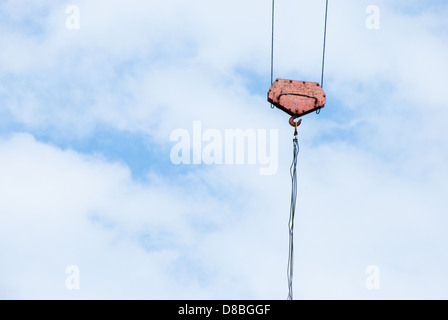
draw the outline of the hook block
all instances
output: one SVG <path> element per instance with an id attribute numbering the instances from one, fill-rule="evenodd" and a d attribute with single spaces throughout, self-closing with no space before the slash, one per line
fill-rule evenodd
<path id="1" fill-rule="evenodd" d="M 326 102 L 326 95 L 319 83 L 284 79 L 276 79 L 270 88 L 268 94 L 268 101 L 275 106 L 293 117 L 297 118 L 320 109 L 324 107 Z"/>

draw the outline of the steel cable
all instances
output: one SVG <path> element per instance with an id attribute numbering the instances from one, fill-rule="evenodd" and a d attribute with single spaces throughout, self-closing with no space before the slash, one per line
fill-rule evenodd
<path id="1" fill-rule="evenodd" d="M 299 152 L 299 145 L 296 131 L 294 135 L 293 144 L 293 159 L 292 164 L 290 168 L 290 172 L 292 184 L 291 201 L 290 213 L 289 226 L 289 245 L 288 268 L 288 285 L 289 291 L 288 296 L 288 300 L 293 300 L 293 269 L 294 261 L 293 257 L 294 249 L 294 242 L 293 244 L 294 236 L 294 220 L 296 208 L 297 194 L 297 164 Z"/>

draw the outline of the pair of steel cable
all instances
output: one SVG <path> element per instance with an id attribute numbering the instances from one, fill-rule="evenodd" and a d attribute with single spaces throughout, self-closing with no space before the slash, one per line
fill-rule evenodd
<path id="1" fill-rule="evenodd" d="M 275 0 L 272 0 L 272 18 L 271 27 L 272 31 L 271 36 L 271 66 L 270 81 L 271 85 L 273 84 L 274 80 L 274 49 L 275 27 Z M 322 64 L 321 73 L 321 80 L 320 84 L 323 89 L 324 79 L 325 66 L 326 46 L 327 29 L 328 7 L 328 0 L 326 0 L 325 11 L 324 33 L 323 38 Z M 273 104 L 271 107 L 274 108 Z"/>

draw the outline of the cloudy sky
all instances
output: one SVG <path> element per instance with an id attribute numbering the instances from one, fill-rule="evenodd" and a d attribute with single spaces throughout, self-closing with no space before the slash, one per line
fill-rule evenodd
<path id="1" fill-rule="evenodd" d="M 286 299 L 287 291 L 288 222 L 291 189 L 289 171 L 292 155 L 292 131 L 286 114 L 269 106 L 265 97 L 270 84 L 271 0 L 218 1 L 86 0 L 2 0 L 0 10 L 0 299 Z M 329 1 L 325 88 L 328 103 L 319 115 L 307 114 L 300 128 L 299 184 L 295 234 L 294 298 L 299 299 L 448 299 L 448 219 L 447 214 L 448 108 L 446 93 L 448 82 L 448 4 L 441 0 L 343 0 Z M 325 1 L 276 0 L 275 77 L 319 82 Z M 202 132 L 222 134 L 231 129 L 252 130 L 259 141 L 271 132 L 278 132 L 278 148 L 268 148 L 277 162 L 277 170 L 268 176 L 260 174 L 262 162 L 238 164 L 176 164 L 172 162 L 173 132 L 189 132 L 192 149 L 198 122 Z M 200 149 L 211 142 L 199 137 Z"/>

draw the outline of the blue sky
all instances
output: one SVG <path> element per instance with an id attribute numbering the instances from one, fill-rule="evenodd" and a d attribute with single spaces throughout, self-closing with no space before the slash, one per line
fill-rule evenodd
<path id="1" fill-rule="evenodd" d="M 288 295 L 286 278 L 290 189 L 289 167 L 292 155 L 292 133 L 287 114 L 271 109 L 265 98 L 270 84 L 270 1 L 165 1 L 121 0 L 28 1 L 17 0 L 0 2 L 0 287 L 0 299 L 282 299 Z M 447 282 L 446 187 L 448 151 L 446 87 L 448 80 L 447 4 L 443 1 L 382 1 L 330 0 L 325 85 L 327 104 L 320 114 L 306 115 L 300 128 L 299 190 L 296 226 L 295 297 L 299 299 L 447 299 Z M 192 132 L 194 121 L 200 121 L 203 129 L 278 130 L 278 171 L 272 176 L 260 176 L 257 165 L 174 165 L 170 158 L 172 132 L 178 128 Z M 325 1 L 284 1 L 276 1 L 275 77 L 319 82 Z M 380 28 L 374 31 L 366 28 L 366 7 L 375 4 L 380 12 Z M 376 265 L 380 273 L 380 290 L 366 289 L 366 267 Z M 80 269 L 80 290 L 66 289 L 67 267 L 74 265 Z M 66 7 L 76 5 L 80 12 L 80 29 L 68 30 Z"/>

